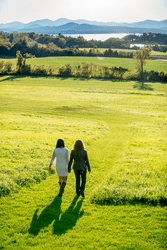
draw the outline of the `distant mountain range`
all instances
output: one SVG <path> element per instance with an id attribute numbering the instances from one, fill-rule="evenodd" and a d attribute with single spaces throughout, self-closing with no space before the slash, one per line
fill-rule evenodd
<path id="1" fill-rule="evenodd" d="M 162 21 L 147 20 L 139 22 L 130 23 L 126 23 L 106 22 L 108 23 L 94 21 L 90 21 L 81 19 L 77 20 L 72 20 L 64 18 L 61 18 L 54 21 L 47 19 L 37 20 L 26 24 L 19 22 L 15 22 L 4 24 L 0 24 L 0 30 L 8 33 L 15 32 L 33 32 L 41 34 L 56 34 L 60 33 L 65 34 L 97 34 L 102 33 L 100 34 L 111 33 L 145 33 L 143 32 L 162 33 L 167 34 L 167 19 Z"/>

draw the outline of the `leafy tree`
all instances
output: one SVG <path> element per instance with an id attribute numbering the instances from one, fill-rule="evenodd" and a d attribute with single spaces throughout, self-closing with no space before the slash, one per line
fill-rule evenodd
<path id="1" fill-rule="evenodd" d="M 12 43 L 13 43 L 14 37 L 13 33 L 12 32 L 9 36 L 9 42 Z"/>
<path id="2" fill-rule="evenodd" d="M 133 58 L 135 61 L 137 72 L 138 72 L 140 77 L 141 77 L 142 80 L 143 76 L 143 66 L 146 65 L 147 62 L 150 57 L 150 55 L 151 49 L 149 48 L 143 48 L 133 53 Z"/>
<path id="3" fill-rule="evenodd" d="M 17 63 L 17 72 L 20 73 L 21 73 L 23 65 L 23 61 L 25 60 L 21 54 L 20 51 L 17 51 L 17 52 L 16 56 L 18 60 Z"/>
<path id="4" fill-rule="evenodd" d="M 24 59 L 21 53 L 20 54 L 20 50 L 19 52 L 18 50 L 16 55 L 18 60 L 17 63 L 17 71 L 19 74 L 24 73 L 29 73 L 31 69 L 30 65 L 26 65 L 26 59 Z"/>
<path id="5" fill-rule="evenodd" d="M 52 42 L 48 44 L 48 47 L 52 52 L 60 48 Z"/>

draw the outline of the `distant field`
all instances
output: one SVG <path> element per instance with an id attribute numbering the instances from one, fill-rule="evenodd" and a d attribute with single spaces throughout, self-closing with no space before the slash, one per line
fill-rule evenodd
<path id="1" fill-rule="evenodd" d="M 159 58 L 161 58 L 164 59 L 162 58 L 167 59 L 167 52 L 164 52 L 152 51 L 151 54 L 152 57 L 158 59 Z"/>
<path id="2" fill-rule="evenodd" d="M 151 57 L 156 59 L 161 58 L 167 59 L 167 52 L 151 51 Z M 114 52 L 116 49 L 119 53 L 120 51 L 125 52 L 129 52 L 131 53 L 137 50 L 127 49 L 119 49 L 111 48 Z M 97 48 L 99 49 L 95 49 L 95 51 L 97 50 L 101 52 L 103 52 L 107 50 L 107 48 Z M 89 48 L 80 48 L 80 50 L 85 50 L 89 51 L 91 49 Z"/>
<path id="3" fill-rule="evenodd" d="M 71 64 L 71 66 L 75 66 L 79 64 L 80 63 L 91 63 L 91 62 L 97 65 L 112 67 L 112 66 L 123 67 L 127 68 L 133 72 L 135 72 L 136 71 L 134 61 L 133 59 L 119 58 L 114 58 L 104 57 L 102 61 L 99 61 L 97 57 L 47 57 L 43 58 L 27 59 L 27 63 L 29 64 L 36 65 L 44 65 L 49 66 L 53 65 L 58 66 L 62 66 L 66 64 Z M 166 61 L 162 61 L 150 60 L 148 64 L 143 68 L 146 70 L 152 70 L 160 72 L 162 71 L 166 73 L 167 73 L 167 63 Z M 5 60 L 13 62 L 16 66 L 17 60 L 17 59 L 5 59 Z"/>
<path id="4" fill-rule="evenodd" d="M 113 51 L 118 50 L 116 51 L 130 52 L 136 51 L 137 50 L 125 49 L 119 49 L 111 48 Z M 107 48 L 95 48 L 95 51 L 99 50 L 97 51 L 102 52 L 103 52 L 109 49 Z M 89 51 L 90 49 L 94 49 L 92 48 L 80 48 L 80 50 L 85 50 Z"/>

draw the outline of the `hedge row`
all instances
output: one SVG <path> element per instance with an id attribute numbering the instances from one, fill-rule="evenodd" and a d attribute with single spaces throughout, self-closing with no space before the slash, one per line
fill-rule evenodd
<path id="1" fill-rule="evenodd" d="M 70 64 L 66 64 L 65 66 L 58 67 L 60 66 L 50 66 L 48 67 L 44 65 L 40 65 L 34 66 L 26 64 L 26 60 L 23 58 L 21 54 L 20 55 L 20 63 L 18 59 L 17 67 L 15 70 L 14 67 L 12 63 L 7 61 L 1 61 L 0 64 L 0 73 L 1 75 L 12 74 L 29 75 L 42 76 L 55 76 L 72 77 L 70 76 L 77 77 L 90 78 L 113 79 L 118 79 L 135 80 L 150 81 L 167 82 L 167 75 L 163 72 L 148 71 L 144 71 L 143 73 L 142 80 L 139 75 L 140 74 L 134 74 L 129 70 L 127 68 L 112 66 L 114 67 L 100 66 L 92 63 L 88 64 L 89 63 L 83 63 L 79 64 L 76 66 L 71 66 Z"/>

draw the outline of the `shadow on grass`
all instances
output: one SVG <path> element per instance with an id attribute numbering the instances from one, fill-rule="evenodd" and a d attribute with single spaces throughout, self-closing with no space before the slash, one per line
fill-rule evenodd
<path id="1" fill-rule="evenodd" d="M 77 221 L 83 215 L 83 211 L 84 210 L 80 211 L 82 205 L 83 199 L 79 200 L 79 202 L 77 202 L 79 198 L 80 197 L 74 197 L 74 198 L 70 206 L 66 210 L 62 215 L 61 212 L 61 208 L 62 198 L 58 196 L 56 196 L 52 203 L 46 207 L 44 209 L 39 216 L 37 215 L 38 211 L 38 209 L 37 208 L 33 216 L 29 230 L 29 233 L 34 235 L 34 237 L 38 235 L 41 229 L 47 227 L 54 221 L 53 226 L 53 234 L 55 234 L 60 235 L 64 233 L 68 230 L 74 227 Z"/>
<path id="2" fill-rule="evenodd" d="M 0 77 L 2 77 L 7 76 L 5 77 L 7 78 L 0 80 L 0 82 L 7 81 L 11 80 L 12 81 L 16 79 L 27 78 L 25 77 L 38 78 L 42 78 L 51 79 L 56 78 L 61 80 L 65 80 L 71 78 L 75 79 L 73 80 L 87 81 L 92 78 L 77 77 L 73 76 L 68 76 L 52 75 L 37 75 L 29 74 L 25 75 L 17 74 L 13 74 L 11 75 L 0 75 Z"/>
<path id="3" fill-rule="evenodd" d="M 154 89 L 150 86 L 152 85 L 145 84 L 142 80 L 141 82 L 139 81 L 137 82 L 133 85 L 133 88 L 136 88 L 140 90 L 148 90 L 153 91 Z"/>
<path id="4" fill-rule="evenodd" d="M 60 235 L 64 233 L 68 230 L 73 228 L 80 217 L 81 218 L 83 216 L 84 212 L 82 209 L 80 212 L 80 210 L 82 206 L 83 199 L 80 199 L 78 202 L 79 197 L 75 196 L 69 208 L 67 208 L 65 212 L 61 215 L 61 217 L 59 221 L 55 220 L 53 226 L 53 234 L 55 234 Z"/>
<path id="5" fill-rule="evenodd" d="M 41 76 L 27 75 L 14 74 L 12 75 L 0 75 L 1 77 L 5 77 L 5 76 L 7 77 L 1 80 L 0 78 L 0 82 L 9 81 L 13 81 L 18 79 L 22 79 L 27 77 L 34 78 L 44 77 L 46 76 Z"/>
<path id="6" fill-rule="evenodd" d="M 0 82 L 7 81 L 12 81 L 16 79 L 17 78 L 19 77 L 15 75 L 8 76 L 6 75 L 1 75 L 1 77 L 2 77 L 6 76 L 7 77 L 1 80 L 0 81 Z"/>

